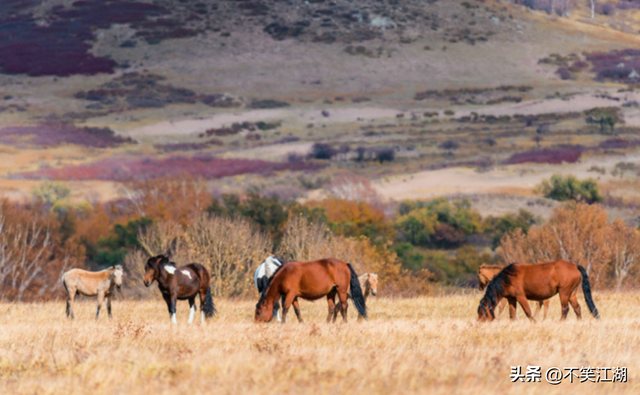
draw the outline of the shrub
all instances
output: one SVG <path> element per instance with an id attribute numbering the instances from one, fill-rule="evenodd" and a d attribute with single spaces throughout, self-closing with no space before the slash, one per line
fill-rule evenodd
<path id="1" fill-rule="evenodd" d="M 573 200 L 590 204 L 603 201 L 603 199 L 599 192 L 598 184 L 592 179 L 580 181 L 574 176 L 570 175 L 565 177 L 556 174 L 552 176 L 550 180 L 545 180 L 534 189 L 535 192 L 541 193 L 546 197 L 554 200 L 561 201 Z"/>
<path id="2" fill-rule="evenodd" d="M 376 159 L 381 163 L 385 162 L 386 161 L 393 161 L 395 158 L 395 150 L 392 148 L 381 148 L 383 149 L 379 149 L 376 153 Z"/>
<path id="3" fill-rule="evenodd" d="M 310 152 L 310 156 L 315 159 L 326 160 L 331 160 L 335 156 L 337 152 L 333 147 L 328 144 L 320 143 L 315 143 L 312 147 Z"/>

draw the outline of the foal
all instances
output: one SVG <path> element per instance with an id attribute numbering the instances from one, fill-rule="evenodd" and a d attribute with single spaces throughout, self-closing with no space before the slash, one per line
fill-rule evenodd
<path id="1" fill-rule="evenodd" d="M 164 255 L 159 255 L 154 257 L 149 258 L 145 267 L 145 277 L 144 282 L 145 286 L 149 287 L 153 281 L 157 281 L 159 289 L 167 305 L 170 315 L 172 324 L 177 324 L 176 315 L 176 304 L 177 300 L 188 300 L 190 307 L 189 325 L 193 322 L 196 310 L 195 301 L 196 296 L 200 297 L 201 322 L 204 323 L 206 318 L 212 317 L 216 312 L 209 283 L 210 281 L 210 274 L 202 264 L 194 263 L 178 267 Z"/>
<path id="2" fill-rule="evenodd" d="M 119 265 L 97 272 L 92 272 L 80 269 L 72 269 L 63 274 L 62 281 L 68 296 L 67 301 L 66 313 L 67 317 L 73 319 L 74 315 L 72 309 L 75 296 L 78 294 L 86 296 L 97 296 L 97 310 L 95 318 L 98 319 L 101 306 L 105 298 L 109 318 L 112 318 L 111 307 L 111 299 L 114 286 L 121 287 L 123 274 L 123 267 Z"/>

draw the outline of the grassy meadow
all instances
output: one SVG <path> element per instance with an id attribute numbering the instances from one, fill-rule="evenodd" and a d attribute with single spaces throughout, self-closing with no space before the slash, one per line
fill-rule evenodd
<path id="1" fill-rule="evenodd" d="M 94 320 L 95 306 L 93 301 L 77 303 L 75 322 L 64 319 L 64 302 L 0 305 L 0 393 L 23 394 L 241 394 L 332 394 L 355 393 L 381 394 L 522 393 L 632 394 L 639 392 L 637 347 L 640 342 L 640 293 L 595 293 L 594 298 L 603 319 L 596 321 L 590 315 L 578 323 L 572 311 L 567 322 L 559 322 L 560 307 L 556 298 L 552 303 L 548 320 L 532 323 L 522 318 L 512 323 L 507 319 L 485 324 L 477 323 L 475 312 L 481 293 L 403 299 L 377 298 L 369 302 L 370 320 L 357 323 L 352 305 L 349 324 L 325 324 L 326 302 L 300 302 L 305 323 L 298 324 L 292 309 L 287 324 L 254 324 L 253 318 L 254 301 L 216 299 L 219 316 L 205 326 L 187 324 L 188 309 L 185 301 L 178 305 L 178 326 L 172 326 L 161 298 L 145 301 L 117 300 L 114 304 L 114 318 Z M 545 382 L 544 373 L 550 367 L 623 367 L 628 369 L 628 383 L 563 383 L 555 387 Z M 542 366 L 542 383 L 510 383 L 511 366 L 516 364 L 526 371 L 527 365 Z M 581 308 L 587 310 L 581 295 Z"/>

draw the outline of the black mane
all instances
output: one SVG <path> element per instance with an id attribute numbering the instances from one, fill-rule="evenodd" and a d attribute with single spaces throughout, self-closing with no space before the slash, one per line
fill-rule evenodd
<path id="1" fill-rule="evenodd" d="M 498 273 L 489 283 L 486 288 L 485 295 L 481 300 L 478 309 L 479 314 L 484 307 L 483 305 L 486 305 L 492 317 L 495 317 L 494 310 L 497 304 L 497 300 L 498 296 L 503 296 L 505 286 L 510 286 L 511 282 L 510 277 L 515 275 L 517 272 L 513 262 Z"/>
<path id="2" fill-rule="evenodd" d="M 283 263 L 280 259 L 276 258 L 277 260 L 281 262 L 281 266 L 278 267 L 269 278 L 266 279 L 264 285 L 262 292 L 260 293 L 260 297 L 258 303 L 257 302 L 256 308 L 260 308 L 261 303 L 263 302 L 266 296 L 267 292 L 272 280 L 277 273 L 287 264 Z"/>

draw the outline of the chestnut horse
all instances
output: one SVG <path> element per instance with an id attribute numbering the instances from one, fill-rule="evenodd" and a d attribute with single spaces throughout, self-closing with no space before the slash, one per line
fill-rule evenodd
<path id="1" fill-rule="evenodd" d="M 484 290 L 488 284 L 505 266 L 497 265 L 481 265 L 478 270 L 479 290 Z M 549 307 L 549 299 L 542 301 L 537 301 L 537 307 L 536 311 L 533 315 L 535 319 L 544 305 L 544 315 L 543 319 L 547 318 Z M 505 298 L 499 303 L 497 315 L 497 319 L 501 317 L 507 304 L 507 300 Z"/>
<path id="2" fill-rule="evenodd" d="M 101 306 L 106 298 L 106 305 L 109 319 L 112 317 L 111 310 L 111 302 L 114 286 L 121 287 L 123 275 L 123 268 L 120 264 L 97 272 L 92 272 L 80 269 L 72 269 L 63 274 L 62 278 L 62 282 L 67 294 L 66 314 L 68 318 L 74 319 L 73 308 L 74 299 L 77 294 L 87 296 L 97 296 L 97 310 L 95 318 L 98 319 Z"/>
<path id="3" fill-rule="evenodd" d="M 352 299 L 360 316 L 367 318 L 366 306 L 357 274 L 351 265 L 335 258 L 326 258 L 321 260 L 306 262 L 289 262 L 279 267 L 274 274 L 269 282 L 267 289 L 262 293 L 256 306 L 255 317 L 255 322 L 269 322 L 273 317 L 273 309 L 275 302 L 284 295 L 284 301 L 282 311 L 282 323 L 286 322 L 286 316 L 289 308 L 292 304 L 299 322 L 303 322 L 299 309 L 298 298 L 309 300 L 316 300 L 326 296 L 329 310 L 327 322 L 332 321 L 336 307 L 335 300 L 336 294 L 341 302 L 341 310 L 343 321 L 347 322 L 347 292 L 351 290 Z"/>
<path id="4" fill-rule="evenodd" d="M 599 313 L 593 301 L 587 272 L 583 267 L 567 261 L 558 261 L 549 263 L 531 264 L 523 264 L 513 263 L 507 266 L 491 280 L 487 286 L 485 294 L 478 307 L 479 321 L 491 321 L 495 318 L 494 309 L 503 297 L 509 302 L 510 312 L 510 318 L 514 320 L 517 303 L 521 305 L 525 313 L 530 320 L 534 321 L 527 299 L 537 301 L 547 299 L 559 293 L 562 309 L 562 320 L 566 319 L 570 303 L 576 314 L 577 318 L 581 319 L 581 311 L 576 294 L 581 281 L 586 304 L 595 318 L 599 318 Z"/>
<path id="5" fill-rule="evenodd" d="M 210 280 L 210 274 L 202 264 L 194 263 L 178 267 L 164 255 L 160 255 L 149 258 L 145 267 L 145 276 L 144 283 L 148 288 L 155 279 L 169 310 L 172 323 L 177 325 L 176 314 L 176 304 L 177 300 L 189 300 L 190 309 L 189 324 L 193 322 L 196 309 L 195 302 L 196 296 L 200 296 L 201 322 L 204 323 L 206 318 L 212 317 L 216 312 L 209 284 Z"/>

